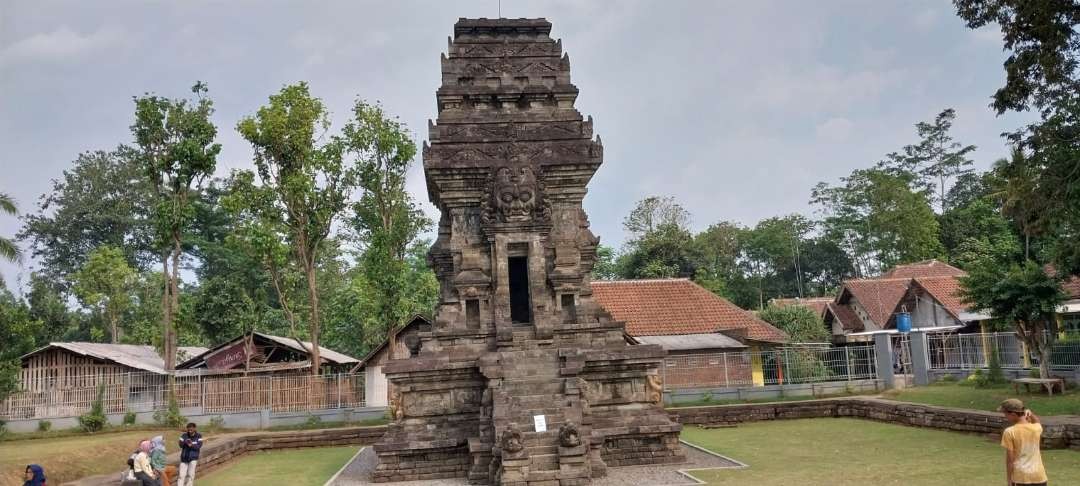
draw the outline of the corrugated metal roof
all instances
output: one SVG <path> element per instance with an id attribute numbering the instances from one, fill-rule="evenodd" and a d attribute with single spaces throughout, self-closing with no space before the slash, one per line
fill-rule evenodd
<path id="1" fill-rule="evenodd" d="M 702 334 L 667 335 L 649 336 L 638 336 L 633 338 L 641 344 L 656 344 L 669 351 L 715 349 L 726 348 L 746 348 L 747 346 L 728 336 L 718 333 Z"/>
<path id="2" fill-rule="evenodd" d="M 139 370 L 161 374 L 165 373 L 163 360 L 155 347 L 147 345 L 137 345 L 83 342 L 53 342 L 21 357 L 25 358 L 53 348 L 64 349 L 73 353 L 101 360 L 108 361 Z M 179 347 L 178 357 L 184 354 L 190 357 L 206 352 L 206 348 L 198 347 Z"/>
<path id="3" fill-rule="evenodd" d="M 284 346 L 289 347 L 300 352 L 307 353 L 312 346 L 311 342 L 303 341 L 299 341 L 296 339 L 276 336 L 255 332 L 255 334 Z M 354 364 L 359 362 L 359 360 L 324 347 L 320 346 L 320 359 L 328 361 L 337 364 Z M 302 342 L 303 348 L 297 343 Z"/>

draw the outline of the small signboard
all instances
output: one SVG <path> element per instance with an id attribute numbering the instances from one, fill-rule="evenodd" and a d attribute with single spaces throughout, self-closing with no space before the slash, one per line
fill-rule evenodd
<path id="1" fill-rule="evenodd" d="M 536 415 L 532 418 L 534 418 L 534 424 L 535 432 L 547 432 L 546 417 L 543 415 Z"/>
<path id="2" fill-rule="evenodd" d="M 245 363 L 247 358 L 247 351 L 246 340 L 241 341 L 229 347 L 218 351 L 206 358 L 207 367 L 211 369 L 229 369 L 234 368 Z"/>

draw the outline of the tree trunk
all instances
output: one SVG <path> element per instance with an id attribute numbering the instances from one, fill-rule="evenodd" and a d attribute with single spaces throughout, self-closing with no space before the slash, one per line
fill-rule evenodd
<path id="1" fill-rule="evenodd" d="M 309 260 L 305 259 L 305 272 L 307 280 L 310 303 L 309 331 L 312 348 L 310 352 L 312 367 L 312 375 L 317 377 L 320 373 L 320 347 L 319 342 L 320 322 L 319 299 L 317 289 L 316 274 L 313 259 Z"/>
<path id="2" fill-rule="evenodd" d="M 162 337 L 163 359 L 165 367 L 168 370 L 175 368 L 175 357 L 169 355 L 168 351 L 172 332 L 172 325 L 173 315 L 170 294 L 172 288 L 169 281 L 168 253 L 162 253 L 162 274 L 164 281 L 162 296 Z"/>
<path id="3" fill-rule="evenodd" d="M 181 252 L 180 236 L 178 230 L 174 230 L 172 236 L 173 248 L 171 254 L 171 264 L 172 262 L 171 274 L 166 276 L 169 288 L 170 300 L 170 313 L 169 332 L 164 347 L 164 357 L 165 367 L 167 371 L 171 371 L 175 369 L 175 362 L 177 351 L 178 339 L 175 323 L 175 317 L 179 309 L 179 301 L 178 274 L 179 260 Z"/>
<path id="4" fill-rule="evenodd" d="M 110 313 L 109 318 L 110 324 L 111 344 L 118 344 L 119 337 L 119 333 L 118 320 L 115 315 L 115 313 Z"/>

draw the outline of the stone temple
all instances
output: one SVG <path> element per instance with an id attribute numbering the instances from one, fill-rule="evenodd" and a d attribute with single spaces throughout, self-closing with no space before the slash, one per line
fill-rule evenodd
<path id="1" fill-rule="evenodd" d="M 588 182 L 603 162 L 603 147 L 590 119 L 586 119 L 573 107 L 579 90 L 571 83 L 569 58 L 549 35 L 552 24 L 543 19 L 459 19 L 442 64 L 442 86 L 437 90 L 438 119 L 429 126 L 430 145 L 423 146 L 423 161 L 429 196 L 441 212 L 437 238 L 428 255 L 440 283 L 440 299 L 433 325 L 406 343 L 411 356 L 390 361 L 384 368 L 390 382 L 393 423 L 375 449 L 380 461 L 372 477 L 377 482 L 458 477 L 474 482 L 508 485 L 580 485 L 605 475 L 607 467 L 682 462 L 685 457 L 677 439 L 681 428 L 663 410 L 659 368 L 665 352 L 655 345 L 627 345 L 622 322 L 616 322 L 593 300 L 589 276 L 595 262 L 598 241 L 581 206 Z"/>

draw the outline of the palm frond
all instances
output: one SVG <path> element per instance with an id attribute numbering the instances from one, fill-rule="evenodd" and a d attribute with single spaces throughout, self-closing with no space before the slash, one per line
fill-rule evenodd
<path id="1" fill-rule="evenodd" d="M 0 211 L 12 215 L 17 215 L 18 211 L 17 206 L 14 199 L 8 194 L 4 193 L 0 193 Z"/>
<path id="2" fill-rule="evenodd" d="M 13 262 L 20 261 L 22 252 L 13 240 L 0 237 L 0 258 Z"/>

